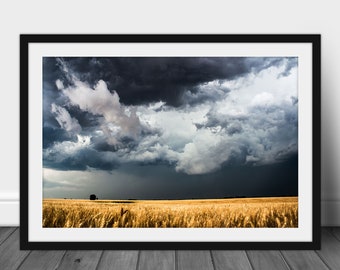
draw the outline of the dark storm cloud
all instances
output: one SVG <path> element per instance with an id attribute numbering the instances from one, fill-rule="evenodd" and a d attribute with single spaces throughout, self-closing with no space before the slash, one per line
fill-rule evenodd
<path id="1" fill-rule="evenodd" d="M 60 170 L 87 170 L 91 168 L 110 171 L 117 168 L 122 164 L 158 165 L 166 164 L 179 174 L 198 175 L 213 172 L 232 164 L 255 165 L 268 164 L 288 159 L 297 152 L 297 96 L 280 98 L 275 96 L 286 91 L 279 83 L 282 77 L 289 76 L 292 68 L 297 66 L 296 60 L 289 58 L 211 58 L 194 58 L 162 57 L 146 58 L 117 57 L 113 58 L 44 58 L 44 167 Z M 248 89 L 255 79 L 263 77 L 270 83 Z M 236 85 L 228 84 L 229 80 L 235 80 Z M 263 75 L 260 73 L 277 68 Z M 240 95 L 238 89 L 246 89 Z M 274 87 L 278 83 L 278 90 Z"/>
<path id="2" fill-rule="evenodd" d="M 67 98 L 57 89 L 56 83 L 58 79 L 66 87 L 74 84 L 72 74 L 76 75 L 79 79 L 93 87 L 101 80 L 107 83 L 108 89 L 118 91 L 121 103 L 128 105 L 133 105 L 162 100 L 168 104 L 178 106 L 182 104 L 197 104 L 205 100 L 215 101 L 220 99 L 230 90 L 222 86 L 206 84 L 215 80 L 232 80 L 251 73 L 255 74 L 271 66 L 279 66 L 286 60 L 284 74 L 288 75 L 292 67 L 296 66 L 297 58 L 265 58 L 257 57 L 253 58 L 235 57 L 156 57 L 114 57 L 110 58 L 74 57 L 57 58 L 53 57 L 44 57 L 43 62 L 43 110 L 44 124 L 55 128 L 59 126 L 51 112 L 51 104 L 54 103 L 60 106 L 65 106 L 78 121 L 81 127 L 92 125 L 91 121 L 97 121 L 87 112 L 78 110 L 68 104 Z"/>
<path id="3" fill-rule="evenodd" d="M 107 83 L 109 89 L 117 91 L 123 104 L 129 105 L 133 105 L 160 100 L 164 101 L 169 105 L 178 106 L 184 101 L 180 98 L 184 92 L 189 90 L 194 96 L 199 90 L 198 85 L 217 80 L 235 79 L 250 73 L 257 73 L 266 68 L 282 64 L 283 58 L 270 58 L 210 57 L 126 57 L 101 58 L 74 57 L 70 58 L 61 58 L 64 63 L 81 81 L 86 82 L 93 87 L 100 79 Z M 72 80 L 60 70 L 66 67 L 61 67 L 60 60 L 53 58 L 49 58 L 44 61 L 44 73 L 49 74 L 44 81 L 50 90 L 55 92 L 57 87 L 47 84 L 54 83 L 57 79 L 61 79 L 66 86 L 72 84 Z M 290 69 L 290 65 L 287 64 L 287 69 L 286 74 Z M 287 59 L 289 64 L 291 59 Z"/>

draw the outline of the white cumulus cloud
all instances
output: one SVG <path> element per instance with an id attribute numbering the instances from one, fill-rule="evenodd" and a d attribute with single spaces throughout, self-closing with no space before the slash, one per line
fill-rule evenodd
<path id="1" fill-rule="evenodd" d="M 107 137 L 107 142 L 110 144 L 117 144 L 119 137 L 130 137 L 134 139 L 137 139 L 141 131 L 140 123 L 134 107 L 126 107 L 120 104 L 119 98 L 118 94 L 114 91 L 111 93 L 107 87 L 106 83 L 101 79 L 93 89 L 87 84 L 76 79 L 74 79 L 74 86 L 72 86 L 62 89 L 64 95 L 68 97 L 72 105 L 77 106 L 83 111 L 89 112 L 95 115 L 103 116 L 102 127 L 101 125 L 102 130 Z"/>

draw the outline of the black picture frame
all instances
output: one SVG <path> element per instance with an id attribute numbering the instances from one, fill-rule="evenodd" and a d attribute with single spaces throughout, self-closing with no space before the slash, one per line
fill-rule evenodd
<path id="1" fill-rule="evenodd" d="M 85 35 L 74 34 L 60 35 L 54 34 L 50 35 L 22 34 L 20 38 L 20 248 L 24 250 L 31 249 L 75 249 L 79 250 L 92 249 L 116 249 L 120 250 L 143 249 L 189 249 L 193 250 L 212 249 L 220 250 L 239 249 L 320 249 L 320 230 L 321 226 L 320 205 L 321 173 L 321 46 L 321 36 L 317 34 L 295 34 L 247 35 L 243 34 L 237 35 L 194 35 L 190 34 L 172 35 Z M 36 230 L 40 229 L 38 225 L 33 228 L 31 215 L 35 206 L 32 200 L 32 193 L 33 189 L 30 183 L 37 180 L 32 179 L 31 174 L 34 169 L 30 167 L 35 162 L 31 155 L 35 152 L 41 153 L 42 149 L 36 148 L 32 139 L 33 135 L 43 132 L 31 123 L 34 116 L 31 110 L 36 105 L 31 93 L 42 89 L 32 89 L 31 85 L 32 79 L 32 68 L 31 63 L 37 55 L 31 54 L 32 49 L 39 51 L 40 47 L 52 45 L 56 47 L 61 45 L 102 44 L 146 44 L 192 44 L 204 44 L 208 46 L 213 44 L 272 45 L 280 44 L 300 48 L 301 45 L 305 45 L 307 51 L 305 56 L 310 64 L 306 66 L 310 81 L 306 85 L 311 87 L 299 92 L 299 98 L 309 94 L 312 112 L 304 112 L 310 117 L 312 124 L 310 137 L 312 144 L 309 150 L 312 155 L 310 166 L 306 169 L 310 178 L 303 180 L 308 183 L 309 201 L 306 206 L 312 214 L 305 226 L 310 234 L 310 239 L 301 241 L 293 238 L 282 241 L 267 239 L 263 241 L 234 240 L 228 241 L 112 241 L 103 241 L 72 239 L 68 241 L 50 240 L 42 234 L 38 240 L 31 240 Z M 41 104 L 37 103 L 37 108 L 41 110 Z M 257 235 L 262 233 L 256 230 Z M 38 50 L 33 46 L 38 45 Z M 110 234 L 110 230 L 104 233 Z M 253 54 L 250 49 L 249 54 Z"/>

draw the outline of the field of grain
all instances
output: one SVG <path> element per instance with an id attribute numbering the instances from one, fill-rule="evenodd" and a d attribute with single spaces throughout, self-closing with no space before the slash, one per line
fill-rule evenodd
<path id="1" fill-rule="evenodd" d="M 89 228 L 121 227 L 150 228 L 192 228 L 199 227 L 210 228 L 217 227 L 221 228 L 262 227 L 298 227 L 298 197 L 277 197 L 275 198 L 250 198 L 228 199 L 186 200 L 99 200 L 92 201 L 88 200 L 50 199 L 43 199 L 43 227 Z"/>

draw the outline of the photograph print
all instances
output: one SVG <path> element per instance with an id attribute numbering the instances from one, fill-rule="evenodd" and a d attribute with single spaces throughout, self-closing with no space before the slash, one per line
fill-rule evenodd
<path id="1" fill-rule="evenodd" d="M 43 102 L 42 147 L 43 183 L 42 228 L 299 228 L 298 197 L 298 113 L 299 103 L 298 84 L 299 58 L 290 56 L 267 57 L 241 56 L 206 57 L 146 56 L 93 57 L 89 56 L 65 57 L 46 56 L 42 58 L 42 94 Z"/>

